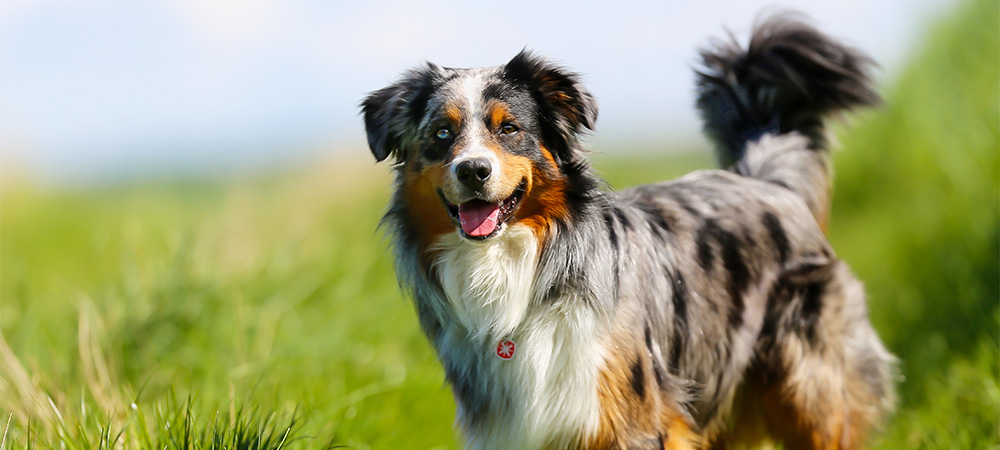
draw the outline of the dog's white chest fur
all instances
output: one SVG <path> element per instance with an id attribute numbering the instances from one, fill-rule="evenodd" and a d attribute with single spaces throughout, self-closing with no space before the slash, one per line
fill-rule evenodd
<path id="1" fill-rule="evenodd" d="M 481 383 L 489 383 L 491 417 L 474 426 L 464 425 L 468 449 L 516 448 L 529 449 L 564 445 L 591 434 L 597 427 L 600 413 L 596 381 L 598 370 L 604 359 L 603 346 L 597 341 L 598 329 L 594 314 L 582 299 L 565 298 L 538 302 L 535 283 L 538 260 L 538 242 L 530 228 L 514 224 L 500 235 L 483 242 L 470 241 L 454 233 L 441 238 L 435 247 L 439 252 L 435 267 L 458 323 L 444 325 L 445 338 L 439 341 L 440 358 L 480 366 Z M 516 342 L 516 352 L 509 361 L 496 356 L 496 345 L 503 338 Z M 459 422 L 462 423 L 463 405 L 459 405 Z"/>
<path id="2" fill-rule="evenodd" d="M 436 265 L 445 293 L 462 325 L 477 339 L 483 339 L 488 336 L 503 336 L 509 334 L 523 319 L 529 305 L 537 261 L 538 244 L 531 230 L 523 226 L 509 226 L 500 235 L 483 242 L 471 241 L 453 233 L 441 238 L 436 247 L 441 253 Z"/>

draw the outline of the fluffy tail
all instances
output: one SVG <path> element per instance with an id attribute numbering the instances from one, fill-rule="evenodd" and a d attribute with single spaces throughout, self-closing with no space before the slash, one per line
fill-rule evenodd
<path id="1" fill-rule="evenodd" d="M 719 42 L 701 52 L 702 68 L 697 71 L 698 108 L 705 123 L 705 131 L 717 146 L 720 163 L 746 176 L 767 180 L 793 190 L 804 198 L 820 224 L 824 226 L 829 205 L 829 177 L 823 121 L 828 115 L 855 107 L 876 104 L 880 102 L 867 73 L 874 62 L 861 52 L 844 46 L 805 23 L 794 13 L 780 13 L 769 17 L 756 25 L 748 47 L 744 50 L 734 40 Z"/>

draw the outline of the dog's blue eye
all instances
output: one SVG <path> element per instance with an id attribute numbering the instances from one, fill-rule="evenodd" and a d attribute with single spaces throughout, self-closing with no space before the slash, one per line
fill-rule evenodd
<path id="1" fill-rule="evenodd" d="M 435 137 L 441 140 L 445 140 L 451 138 L 451 133 L 449 129 L 443 128 L 444 129 L 440 129 L 436 132 Z"/>

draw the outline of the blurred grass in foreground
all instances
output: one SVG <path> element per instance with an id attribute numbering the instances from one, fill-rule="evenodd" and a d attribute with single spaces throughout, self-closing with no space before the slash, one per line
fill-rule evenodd
<path id="1" fill-rule="evenodd" d="M 454 448 L 453 405 L 440 368 L 418 328 L 410 302 L 400 297 L 386 248 L 375 228 L 389 193 L 388 166 L 374 166 L 361 147 L 351 152 L 355 159 L 335 161 L 307 171 L 218 182 L 163 182 L 70 192 L 4 179 L 0 208 L 0 411 L 13 411 L 9 428 L 3 413 L 1 450 L 8 448 L 313 448 L 341 444 L 359 448 Z M 901 409 L 875 444 L 880 448 L 996 448 L 998 444 L 998 330 L 1000 326 L 998 175 L 1000 148 L 998 8 L 994 1 L 965 2 L 956 14 L 928 34 L 925 48 L 889 92 L 885 109 L 856 115 L 840 136 L 844 148 L 836 154 L 837 181 L 830 235 L 839 253 L 868 285 L 873 322 L 902 363 Z M 596 154 L 596 165 L 616 188 L 672 177 L 711 163 L 708 150 L 696 157 Z"/>

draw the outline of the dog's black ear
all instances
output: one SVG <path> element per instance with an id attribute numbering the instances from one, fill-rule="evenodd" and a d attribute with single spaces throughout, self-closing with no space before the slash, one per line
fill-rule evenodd
<path id="1" fill-rule="evenodd" d="M 580 83 L 579 75 L 554 64 L 525 50 L 523 50 L 504 66 L 503 75 L 511 81 L 526 86 L 539 106 L 539 120 L 546 146 L 564 161 L 573 160 L 578 135 L 586 128 L 593 130 L 596 123 L 598 110 L 596 100 Z"/>
<path id="2" fill-rule="evenodd" d="M 435 85 L 435 81 L 439 76 L 439 68 L 429 62 L 425 67 L 409 71 L 398 81 L 389 86 L 371 93 L 361 104 L 370 149 L 378 162 L 383 161 L 392 154 L 398 162 L 404 158 L 401 152 L 407 132 L 418 126 Z"/>

